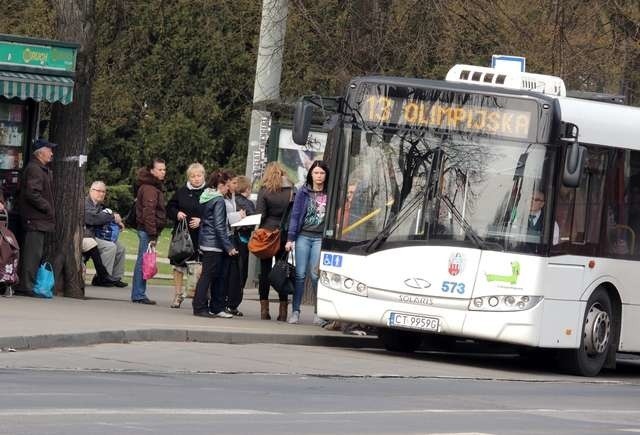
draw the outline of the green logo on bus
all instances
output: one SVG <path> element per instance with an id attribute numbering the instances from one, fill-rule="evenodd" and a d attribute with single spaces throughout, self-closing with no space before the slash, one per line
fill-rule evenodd
<path id="1" fill-rule="evenodd" d="M 510 275 L 486 274 L 486 278 L 488 282 L 503 282 L 515 285 L 517 281 L 520 271 L 520 266 L 519 262 L 515 261 L 511 263 L 512 274 Z"/>

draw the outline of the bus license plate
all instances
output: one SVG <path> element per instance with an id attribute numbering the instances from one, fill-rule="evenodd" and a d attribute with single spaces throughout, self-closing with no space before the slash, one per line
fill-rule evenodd
<path id="1" fill-rule="evenodd" d="M 393 326 L 438 332 L 439 319 L 430 317 L 421 316 L 399 313 L 395 313 L 391 312 L 389 319 L 389 326 Z"/>

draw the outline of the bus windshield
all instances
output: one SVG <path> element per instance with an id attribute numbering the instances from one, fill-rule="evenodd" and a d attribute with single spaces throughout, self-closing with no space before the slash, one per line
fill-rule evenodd
<path id="1" fill-rule="evenodd" d="M 347 176 L 341 183 L 338 205 L 335 211 L 335 238 L 367 253 L 401 244 L 453 244 L 487 249 L 539 253 L 544 253 L 553 237 L 554 223 L 549 230 L 550 208 L 545 206 L 551 189 L 552 170 L 555 159 L 555 148 L 545 145 L 488 138 L 466 133 L 439 134 L 431 130 L 369 128 L 355 124 L 345 127 L 343 142 L 348 161 Z"/>

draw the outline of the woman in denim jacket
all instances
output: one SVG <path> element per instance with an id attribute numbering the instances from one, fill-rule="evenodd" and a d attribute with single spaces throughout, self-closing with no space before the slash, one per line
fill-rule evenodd
<path id="1" fill-rule="evenodd" d="M 327 203 L 327 179 L 329 175 L 329 169 L 325 162 L 316 159 L 311 166 L 307 174 L 306 183 L 296 195 L 291 215 L 285 249 L 290 252 L 295 246 L 296 273 L 295 292 L 293 298 L 292 314 L 288 322 L 294 324 L 299 323 L 300 317 L 300 307 L 304 291 L 304 284 L 308 269 L 312 280 L 313 287 L 317 290 L 318 274 L 322 236 L 324 227 Z M 315 315 L 314 323 L 320 324 L 324 322 Z"/>

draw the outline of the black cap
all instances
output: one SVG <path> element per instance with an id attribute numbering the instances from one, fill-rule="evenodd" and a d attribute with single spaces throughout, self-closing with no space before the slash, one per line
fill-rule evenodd
<path id="1" fill-rule="evenodd" d="M 44 147 L 53 148 L 57 147 L 57 144 L 50 142 L 45 139 L 41 138 L 37 140 L 36 140 L 33 146 L 33 151 L 35 151 L 39 149 Z"/>

